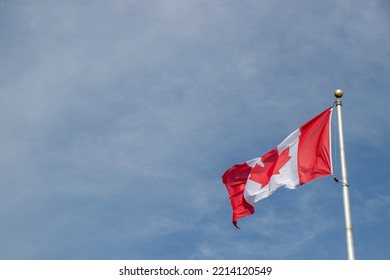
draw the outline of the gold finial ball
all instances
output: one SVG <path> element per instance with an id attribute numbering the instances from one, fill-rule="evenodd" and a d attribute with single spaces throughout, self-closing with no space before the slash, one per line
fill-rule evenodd
<path id="1" fill-rule="evenodd" d="M 341 98 L 343 95 L 343 90 L 339 89 L 337 89 L 334 93 L 335 97 L 337 98 Z"/>

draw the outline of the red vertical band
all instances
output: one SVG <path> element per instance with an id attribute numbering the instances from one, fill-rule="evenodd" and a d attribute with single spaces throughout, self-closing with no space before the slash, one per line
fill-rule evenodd
<path id="1" fill-rule="evenodd" d="M 330 175 L 332 172 L 331 156 L 330 133 L 330 123 L 332 111 L 332 106 L 320 114 L 300 127 L 301 135 L 299 136 L 298 155 L 298 172 L 300 179 L 300 183 L 301 185 L 314 179 L 324 176 Z"/>
<path id="2" fill-rule="evenodd" d="M 222 177 L 223 182 L 226 186 L 229 193 L 231 203 L 233 210 L 233 224 L 237 227 L 236 221 L 243 217 L 250 215 L 254 213 L 254 207 L 246 202 L 244 196 L 245 186 L 250 172 L 252 168 L 245 163 L 235 165 L 226 171 Z"/>

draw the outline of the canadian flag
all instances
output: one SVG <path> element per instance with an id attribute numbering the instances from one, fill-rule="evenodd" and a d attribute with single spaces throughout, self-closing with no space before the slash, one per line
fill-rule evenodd
<path id="1" fill-rule="evenodd" d="M 330 144 L 331 134 L 330 126 L 333 107 L 330 107 L 303 125 L 293 132 L 279 145 L 262 156 L 233 166 L 224 173 L 222 177 L 223 182 L 228 190 L 233 210 L 233 223 L 237 228 L 237 220 L 254 213 L 254 209 L 255 203 L 267 197 L 280 187 L 285 187 L 290 189 L 294 189 L 298 186 L 320 177 L 332 174 L 331 143 Z"/>

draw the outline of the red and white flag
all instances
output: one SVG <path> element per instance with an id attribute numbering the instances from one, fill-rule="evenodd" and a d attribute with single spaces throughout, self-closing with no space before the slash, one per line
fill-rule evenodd
<path id="1" fill-rule="evenodd" d="M 254 209 L 255 203 L 267 197 L 280 187 L 285 187 L 290 189 L 294 189 L 298 186 L 320 177 L 332 174 L 331 143 L 330 144 L 331 134 L 330 126 L 333 107 L 330 107 L 303 125 L 293 132 L 279 145 L 262 156 L 234 166 L 227 170 L 222 177 L 223 182 L 228 190 L 233 210 L 233 224 L 237 227 L 237 220 L 254 213 Z"/>

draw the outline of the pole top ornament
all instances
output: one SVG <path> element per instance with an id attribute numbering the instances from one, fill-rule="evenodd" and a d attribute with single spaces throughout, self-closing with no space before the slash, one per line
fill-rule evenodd
<path id="1" fill-rule="evenodd" d="M 334 96 L 337 98 L 341 98 L 343 95 L 343 90 L 339 89 L 337 89 L 336 91 L 335 89 Z"/>

